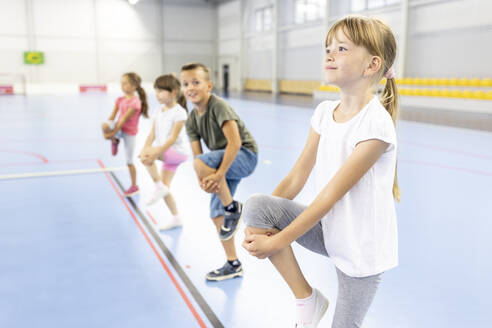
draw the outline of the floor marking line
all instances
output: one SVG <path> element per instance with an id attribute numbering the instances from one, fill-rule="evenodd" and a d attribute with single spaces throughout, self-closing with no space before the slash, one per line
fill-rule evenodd
<path id="1" fill-rule="evenodd" d="M 182 277 L 181 272 L 184 274 L 184 272 L 176 261 L 173 256 L 152 228 L 150 224 L 131 198 L 127 198 L 128 202 L 126 202 L 120 190 L 123 190 L 120 182 L 113 173 L 104 172 L 106 177 L 129 212 L 132 218 L 148 243 L 161 264 L 173 283 L 200 326 L 200 327 L 205 328 L 207 327 L 196 310 L 167 265 L 159 253 L 145 230 L 141 225 L 134 213 L 130 208 L 128 204 L 130 203 L 154 239 L 159 245 L 164 254 L 166 255 L 184 283 L 214 327 L 220 328 L 224 327 L 208 306 L 189 279 L 186 275 Z M 98 160 L 98 164 L 104 169 L 104 165 L 101 160 Z M 207 306 L 210 313 L 206 312 Z M 193 293 L 193 288 L 197 292 Z M 115 181 L 118 185 L 116 187 Z"/>
<path id="2" fill-rule="evenodd" d="M 41 159 L 43 163 L 47 163 L 48 161 L 48 159 L 42 155 L 37 153 L 31 152 L 22 151 L 18 150 L 4 149 L 0 149 L 0 152 L 17 153 L 28 155 Z"/>
<path id="3" fill-rule="evenodd" d="M 95 173 L 99 173 L 123 170 L 127 169 L 126 165 L 121 167 L 98 168 L 86 169 L 71 170 L 61 171 L 35 172 L 24 173 L 18 174 L 14 174 L 0 175 L 0 180 L 19 179 L 27 178 L 48 177 L 53 176 L 74 175 Z"/>
<path id="4" fill-rule="evenodd" d="M 155 225 L 158 225 L 157 221 L 156 221 L 150 213 L 149 211 L 146 211 L 147 216 L 150 218 Z"/>

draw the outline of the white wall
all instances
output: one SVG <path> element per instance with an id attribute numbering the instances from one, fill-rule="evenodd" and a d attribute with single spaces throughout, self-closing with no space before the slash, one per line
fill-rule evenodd
<path id="1" fill-rule="evenodd" d="M 409 0 L 408 33 L 405 69 L 406 77 L 458 77 L 481 78 L 492 77 L 492 67 L 489 63 L 492 53 L 492 0 Z M 350 0 L 331 0 L 328 21 L 320 21 L 302 25 L 294 25 L 294 0 L 279 0 L 278 63 L 278 79 L 305 80 L 320 80 L 322 76 L 321 71 L 321 63 L 323 59 L 323 45 L 327 26 L 340 17 L 350 13 Z M 242 79 L 272 79 L 273 32 L 256 32 L 254 16 L 256 9 L 275 4 L 274 0 L 244 0 L 242 35 L 244 39 L 243 56 L 244 67 Z M 398 41 L 402 41 L 401 6 L 399 4 L 360 13 L 366 15 L 376 17 L 387 23 L 393 30 Z M 219 37 L 219 49 L 228 48 L 227 40 Z M 231 6 L 229 2 L 219 5 L 219 10 Z M 396 68 L 403 55 L 400 52 L 397 57 Z M 236 0 L 232 3 L 240 3 Z"/>
<path id="2" fill-rule="evenodd" d="M 229 65 L 229 90 L 241 90 L 243 83 L 241 77 L 243 68 L 241 60 L 242 52 L 242 41 L 241 37 L 242 33 L 241 22 L 242 21 L 241 8 L 242 4 L 240 0 L 234 0 L 220 5 L 217 9 L 217 17 L 218 23 L 217 32 L 218 70 L 218 75 L 215 81 L 215 85 L 219 88 L 223 88 L 223 65 Z"/>
<path id="3" fill-rule="evenodd" d="M 178 72 L 182 64 L 191 61 L 200 61 L 212 67 L 215 84 L 220 88 L 222 77 L 222 65 L 230 65 L 230 89 L 241 89 L 245 79 L 273 79 L 273 32 L 255 32 L 254 27 L 254 14 L 256 9 L 279 3 L 278 56 L 278 79 L 307 80 L 318 80 L 322 77 L 320 66 L 323 56 L 323 43 L 327 22 L 321 21 L 303 25 L 294 25 L 294 0 L 235 0 L 223 2 L 216 6 L 204 0 L 142 0 L 135 6 L 130 6 L 126 0 L 0 0 L 0 73 L 23 73 L 29 82 L 48 82 L 103 83 L 117 81 L 124 71 L 135 71 L 150 82 L 159 74 L 167 72 Z M 492 0 L 409 0 L 409 24 L 405 71 L 407 76 L 438 77 L 492 77 L 492 66 L 488 63 L 492 57 Z M 383 19 L 392 27 L 398 39 L 402 28 L 400 6 L 394 5 L 389 7 L 361 13 Z M 350 12 L 349 1 L 331 0 L 329 22 Z M 45 64 L 38 66 L 24 65 L 23 52 L 27 50 L 37 50 L 45 52 Z"/>
<path id="4" fill-rule="evenodd" d="M 412 7 L 409 18 L 409 39 L 406 71 L 408 76 L 445 77 L 465 77 L 490 78 L 492 74 L 492 67 L 490 63 L 492 56 L 492 0 L 461 0 L 459 1 L 443 1 Z"/>
<path id="5" fill-rule="evenodd" d="M 40 83 L 54 82 L 93 83 L 105 83 L 117 81 L 124 72 L 134 71 L 141 75 L 144 81 L 153 81 L 159 74 L 178 71 L 183 64 L 192 61 L 200 61 L 215 69 L 215 40 L 216 32 L 215 7 L 203 1 L 187 1 L 177 2 L 157 0 L 142 0 L 134 6 L 130 5 L 127 0 L 0 0 L 0 73 L 23 73 L 29 82 Z M 45 64 L 37 66 L 23 64 L 23 52 L 29 50 L 44 51 Z"/>

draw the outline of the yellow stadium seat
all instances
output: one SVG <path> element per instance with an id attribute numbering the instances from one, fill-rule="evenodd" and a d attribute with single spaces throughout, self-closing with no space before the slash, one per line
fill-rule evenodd
<path id="1" fill-rule="evenodd" d="M 445 97 L 452 97 L 452 91 L 448 89 L 444 89 L 443 91 L 442 89 L 442 96 Z"/>
<path id="2" fill-rule="evenodd" d="M 478 99 L 486 99 L 486 93 L 483 91 L 480 90 L 478 91 L 473 92 L 473 98 Z"/>
<path id="3" fill-rule="evenodd" d="M 458 80 L 458 85 L 461 86 L 470 86 L 470 80 L 467 78 L 462 78 Z"/>
<path id="4" fill-rule="evenodd" d="M 471 90 L 464 90 L 462 93 L 464 98 L 473 98 L 473 91 Z"/>
<path id="5" fill-rule="evenodd" d="M 440 80 L 436 78 L 432 78 L 431 80 L 430 78 L 430 85 L 435 86 L 440 85 L 439 81 Z"/>
<path id="6" fill-rule="evenodd" d="M 448 81 L 448 85 L 453 86 L 457 86 L 458 84 L 458 79 L 456 78 L 450 78 Z"/>
<path id="7" fill-rule="evenodd" d="M 441 90 L 437 89 L 431 89 L 430 95 L 433 97 L 441 97 Z"/>
<path id="8" fill-rule="evenodd" d="M 404 78 L 404 82 L 403 83 L 407 85 L 413 85 L 413 79 L 411 78 Z"/>
<path id="9" fill-rule="evenodd" d="M 462 97 L 462 92 L 459 90 L 452 90 L 451 93 L 451 97 L 455 97 L 458 98 Z"/>
<path id="10" fill-rule="evenodd" d="M 480 87 L 481 82 L 480 79 L 476 78 L 472 78 L 474 79 L 470 79 L 469 82 L 470 84 L 469 85 L 473 87 Z"/>
<path id="11" fill-rule="evenodd" d="M 448 86 L 449 84 L 449 80 L 445 78 L 440 78 L 442 79 L 438 79 L 439 83 L 438 81 L 439 85 L 445 86 Z"/>
<path id="12" fill-rule="evenodd" d="M 482 80 L 481 78 L 480 86 L 485 87 L 492 87 L 492 79 L 488 78 L 483 78 Z"/>

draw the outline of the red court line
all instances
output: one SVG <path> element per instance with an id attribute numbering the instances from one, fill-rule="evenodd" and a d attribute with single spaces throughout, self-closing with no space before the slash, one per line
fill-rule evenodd
<path id="1" fill-rule="evenodd" d="M 147 216 L 151 219 L 154 224 L 157 225 L 157 222 L 156 221 L 150 213 L 149 211 L 146 211 Z"/>
<path id="2" fill-rule="evenodd" d="M 21 151 L 17 150 L 4 149 L 0 149 L 0 152 L 17 153 L 28 155 L 39 158 L 40 159 L 45 163 L 49 162 L 48 161 L 48 159 L 42 155 L 37 153 Z"/>
<path id="3" fill-rule="evenodd" d="M 143 228 L 133 212 L 129 207 L 127 203 L 115 184 L 111 178 L 108 172 L 104 172 L 108 180 L 113 187 L 120 199 L 121 200 L 139 229 L 142 233 L 155 254 L 178 291 L 181 296 L 190 310 L 197 321 L 200 327 L 206 328 L 206 325 L 197 312 L 176 279 L 167 265 L 153 244 L 145 230 Z M 105 168 L 105 167 L 101 160 L 96 160 L 101 168 Z"/>

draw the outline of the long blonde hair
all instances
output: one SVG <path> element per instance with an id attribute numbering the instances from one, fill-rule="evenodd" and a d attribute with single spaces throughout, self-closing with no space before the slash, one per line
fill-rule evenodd
<path id="1" fill-rule="evenodd" d="M 396 56 L 396 40 L 390 28 L 384 23 L 378 19 L 359 16 L 347 16 L 338 21 L 332 26 L 328 32 L 325 43 L 327 47 L 335 37 L 336 39 L 336 34 L 340 29 L 355 45 L 365 47 L 371 55 L 380 57 L 382 60 L 382 65 L 377 77 L 377 83 L 384 77 L 393 66 Z M 396 125 L 399 109 L 397 85 L 394 77 L 388 77 L 381 98 L 381 102 L 391 116 L 396 127 Z M 393 195 L 396 200 L 400 201 L 400 191 L 398 185 L 396 167 L 393 189 Z"/>

